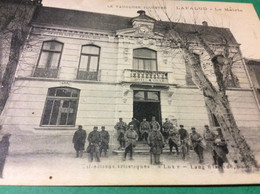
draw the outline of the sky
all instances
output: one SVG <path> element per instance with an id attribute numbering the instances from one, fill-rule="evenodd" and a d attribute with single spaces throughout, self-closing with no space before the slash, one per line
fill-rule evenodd
<path id="1" fill-rule="evenodd" d="M 254 9 L 252 4 L 205 2 L 178 1 L 172 0 L 94 0 L 43 0 L 43 5 L 45 6 L 87 11 L 111 14 L 132 17 L 138 16 L 137 11 L 141 9 L 145 10 L 147 14 L 157 19 L 168 20 L 166 13 L 171 20 L 184 23 L 193 23 L 200 24 L 204 21 L 207 21 L 210 26 L 230 28 L 230 29 L 238 43 L 240 43 L 243 56 L 247 58 L 251 58 L 260 59 L 260 24 L 259 19 Z"/>

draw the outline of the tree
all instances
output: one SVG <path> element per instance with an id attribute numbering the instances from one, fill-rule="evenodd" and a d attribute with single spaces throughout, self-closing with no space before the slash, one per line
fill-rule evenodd
<path id="1" fill-rule="evenodd" d="M 0 55 L 3 59 L 7 59 L 7 61 L 2 60 L 0 65 L 0 80 L 2 83 L 0 90 L 0 115 L 4 108 L 10 93 L 12 84 L 14 80 L 15 73 L 19 62 L 21 52 L 26 41 L 29 31 L 30 27 L 29 25 L 38 6 L 41 6 L 41 0 L 0 0 L 0 41 L 1 39 Z"/>
<path id="2" fill-rule="evenodd" d="M 229 29 L 220 30 L 220 28 L 213 28 L 208 26 L 205 21 L 203 26 L 193 25 L 188 32 L 182 32 L 178 27 L 179 23 L 173 22 L 166 11 L 163 11 L 169 21 L 165 22 L 159 21 L 158 24 L 163 32 L 164 32 L 165 40 L 171 42 L 171 47 L 179 49 L 182 53 L 188 67 L 191 71 L 192 79 L 196 86 L 202 91 L 206 105 L 209 108 L 210 112 L 214 114 L 223 132 L 226 139 L 229 143 L 231 152 L 230 155 L 233 161 L 237 166 L 246 168 L 248 172 L 254 168 L 258 168 L 257 162 L 250 148 L 242 134 L 241 134 L 231 110 L 226 91 L 230 84 L 230 77 L 234 82 L 238 82 L 236 76 L 233 74 L 232 69 L 233 64 L 238 60 L 242 60 L 239 49 L 238 48 L 236 53 L 231 53 L 232 47 L 231 40 L 233 37 L 231 33 L 227 33 Z M 212 83 L 201 66 L 200 57 L 200 53 L 194 52 L 194 42 L 189 41 L 195 37 L 197 46 L 202 48 L 208 55 L 211 61 L 216 79 L 217 87 Z M 217 38 L 221 45 L 221 52 L 217 53 L 211 43 L 206 37 L 205 34 L 212 34 Z M 218 30 L 218 33 L 213 33 L 213 31 Z"/>

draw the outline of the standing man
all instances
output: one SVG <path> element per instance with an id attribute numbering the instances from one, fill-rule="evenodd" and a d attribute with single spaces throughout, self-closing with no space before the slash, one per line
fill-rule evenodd
<path id="1" fill-rule="evenodd" d="M 84 131 L 81 124 L 80 126 L 79 124 L 78 129 L 74 134 L 73 139 L 74 148 L 76 151 L 76 157 L 82 157 L 83 155 L 83 151 L 85 148 L 85 143 L 86 137 L 87 135 L 85 129 Z"/>
<path id="2" fill-rule="evenodd" d="M 130 160 L 133 160 L 133 149 L 135 146 L 135 144 L 138 139 L 138 135 L 134 129 L 134 125 L 130 125 L 128 130 L 126 131 L 125 136 L 126 146 L 123 160 L 124 160 L 125 162 L 128 151 L 130 154 Z"/>
<path id="3" fill-rule="evenodd" d="M 212 156 L 214 161 L 214 165 L 216 165 L 216 160 L 215 156 L 213 152 L 214 148 L 214 142 L 216 138 L 216 134 L 212 131 L 210 130 L 208 125 L 203 126 L 205 127 L 204 134 L 203 132 L 203 137 L 206 143 L 206 150 L 210 152 Z"/>
<path id="4" fill-rule="evenodd" d="M 158 130 L 160 131 L 160 124 L 155 120 L 155 116 L 152 116 L 152 121 L 151 119 L 150 125 L 151 129 Z"/>
<path id="5" fill-rule="evenodd" d="M 179 149 L 178 151 L 179 141 L 179 135 L 177 130 L 174 126 L 173 128 L 169 130 L 169 137 L 168 144 L 169 142 L 170 153 L 168 154 L 172 154 L 172 148 L 175 147 L 177 154 L 178 156 L 179 154 Z"/>
<path id="6" fill-rule="evenodd" d="M 88 148 L 90 155 L 90 161 L 92 162 L 95 154 L 96 161 L 99 162 L 100 162 L 100 158 L 99 157 L 100 153 L 99 153 L 101 141 L 101 137 L 99 132 L 98 131 L 98 127 L 96 126 L 94 126 L 93 131 L 89 133 L 88 138 L 89 144 L 89 148 Z"/>
<path id="7" fill-rule="evenodd" d="M 229 152 L 228 147 L 227 149 L 227 144 L 224 138 L 222 133 L 221 128 L 217 128 L 217 132 L 218 132 L 217 136 L 214 142 L 214 147 L 213 151 L 215 156 L 216 162 L 216 163 L 218 166 L 219 172 L 224 172 L 223 168 L 223 164 L 226 162 L 228 162 L 227 156 L 226 156 Z"/>
<path id="8" fill-rule="evenodd" d="M 187 131 L 182 124 L 181 126 L 180 124 L 180 128 L 178 132 L 179 132 L 180 140 L 180 141 L 186 145 L 187 151 L 187 155 L 189 156 L 190 145 L 189 144 L 189 135 Z"/>
<path id="9" fill-rule="evenodd" d="M 9 139 L 11 135 L 11 134 L 8 133 L 3 136 L 1 141 L 0 142 L 0 178 L 3 178 L 3 171 L 7 155 L 8 155 L 9 147 L 10 144 Z"/>
<path id="10" fill-rule="evenodd" d="M 168 119 L 167 117 L 165 120 L 165 121 L 162 126 L 162 133 L 166 141 L 167 140 L 169 136 L 169 132 L 172 128 L 173 130 L 173 125 Z"/>
<path id="11" fill-rule="evenodd" d="M 133 117 L 131 122 L 129 122 L 128 127 L 131 125 L 133 125 L 134 132 L 135 130 L 137 134 L 138 134 L 138 135 L 140 139 L 141 135 L 139 131 L 139 126 L 140 122 L 136 119 Z"/>
<path id="12" fill-rule="evenodd" d="M 124 148 L 125 146 L 125 142 L 124 135 L 127 128 L 127 124 L 125 122 L 124 123 L 122 118 L 119 118 L 119 122 L 117 122 L 117 123 L 114 127 L 117 131 L 117 140 L 119 141 L 120 147 L 118 149 Z"/>
<path id="13" fill-rule="evenodd" d="M 100 133 L 101 139 L 100 154 L 101 157 L 102 151 L 103 149 L 104 151 L 105 156 L 107 156 L 107 151 L 109 148 L 109 141 L 110 137 L 108 131 L 105 130 L 105 126 L 102 126 L 101 129 L 102 129 Z"/>
<path id="14" fill-rule="evenodd" d="M 139 130 L 141 135 L 141 139 L 143 139 L 147 142 L 148 135 L 150 132 L 150 125 L 148 121 L 146 121 L 146 118 L 143 118 L 143 120 L 140 124 Z"/>
<path id="15" fill-rule="evenodd" d="M 204 162 L 203 153 L 204 148 L 202 144 L 202 141 L 203 139 L 199 133 L 197 133 L 195 127 L 193 127 L 191 128 L 192 132 L 190 135 L 191 140 L 194 150 L 198 156 L 199 158 L 199 163 L 203 163 Z"/>
<path id="16" fill-rule="evenodd" d="M 151 164 L 155 164 L 157 165 L 161 164 L 160 160 L 160 156 L 162 152 L 162 150 L 164 146 L 164 139 L 161 133 L 157 127 L 153 127 L 156 125 L 151 125 L 152 127 L 152 131 L 149 133 L 148 140 L 148 144 L 150 147 L 150 162 Z"/>

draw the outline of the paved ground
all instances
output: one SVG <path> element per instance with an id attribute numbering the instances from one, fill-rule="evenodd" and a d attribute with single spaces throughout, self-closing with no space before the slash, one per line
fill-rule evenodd
<path id="1" fill-rule="evenodd" d="M 30 154 L 24 155 L 14 154 L 10 154 L 7 159 L 4 171 L 4 179 L 0 180 L 0 184 L 41 185 L 87 185 L 100 184 L 104 185 L 108 184 L 116 185 L 129 183 L 134 184 L 198 184 L 227 183 L 235 180 L 239 177 L 238 181 L 249 181 L 250 179 L 245 179 L 246 173 L 233 167 L 226 167 L 225 173 L 219 173 L 218 169 L 213 166 L 210 154 L 205 153 L 205 164 L 202 165 L 198 163 L 198 159 L 194 152 L 191 152 L 191 157 L 183 162 L 180 156 L 164 154 L 162 154 L 161 159 L 162 165 L 150 165 L 150 155 L 134 155 L 134 160 L 130 162 L 129 157 L 126 161 L 122 161 L 122 155 L 109 155 L 109 157 L 102 157 L 99 163 L 95 161 L 90 163 L 86 152 L 82 158 L 76 158 L 74 154 Z M 259 178 L 259 173 L 255 174 Z"/>

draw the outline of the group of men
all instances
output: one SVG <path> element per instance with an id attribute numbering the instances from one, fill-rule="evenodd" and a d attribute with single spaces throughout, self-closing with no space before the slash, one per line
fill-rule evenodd
<path id="1" fill-rule="evenodd" d="M 134 159 L 133 158 L 133 149 L 136 145 L 136 140 L 145 140 L 150 147 L 151 159 L 151 163 L 160 164 L 160 155 L 165 144 L 167 142 L 169 146 L 170 150 L 169 154 L 173 154 L 173 146 L 176 150 L 177 155 L 179 155 L 179 146 L 183 147 L 182 148 L 182 152 L 186 149 L 186 155 L 187 156 L 183 155 L 183 159 L 189 156 L 189 151 L 192 146 L 199 159 L 199 163 L 204 163 L 204 156 L 203 154 L 204 150 L 209 151 L 212 155 L 214 162 L 214 164 L 219 166 L 220 170 L 223 169 L 223 163 L 228 161 L 226 155 L 228 152 L 227 145 L 223 136 L 221 129 L 217 127 L 217 134 L 210 130 L 208 125 L 205 125 L 205 130 L 202 137 L 196 130 L 195 127 L 191 127 L 191 131 L 190 135 L 183 125 L 181 125 L 179 130 L 166 118 L 162 126 L 155 120 L 155 117 L 152 117 L 152 121 L 148 122 L 145 117 L 141 123 L 133 117 L 132 120 L 128 125 L 124 122 L 122 118 L 119 118 L 119 122 L 114 127 L 117 131 L 117 135 L 119 143 L 119 149 L 124 148 L 125 152 L 123 160 L 125 160 L 128 152 L 130 152 L 130 160 Z M 205 141 L 206 142 L 206 146 L 202 143 Z"/>
<path id="2" fill-rule="evenodd" d="M 177 130 L 176 126 L 166 118 L 162 126 L 162 128 L 153 115 L 151 122 L 148 122 L 145 117 L 141 123 L 136 119 L 132 117 L 132 121 L 128 124 L 125 123 L 121 117 L 114 127 L 117 132 L 117 139 L 120 145 L 118 149 L 124 149 L 123 160 L 126 160 L 128 152 L 130 156 L 130 160 L 133 160 L 133 150 L 138 140 L 145 141 L 150 147 L 151 164 L 161 164 L 160 157 L 166 142 L 168 143 L 170 150 L 169 154 L 173 154 L 173 146 L 176 150 L 177 156 L 180 153 L 179 148 L 181 146 L 183 159 L 189 156 L 189 151 L 192 147 L 199 159 L 199 163 L 204 163 L 204 158 L 203 153 L 205 149 L 210 152 L 213 158 L 215 165 L 218 165 L 220 170 L 223 170 L 223 163 L 228 161 L 226 156 L 228 153 L 227 145 L 220 128 L 217 128 L 217 134 L 210 130 L 208 125 L 205 125 L 205 131 L 203 132 L 203 136 L 196 131 L 195 127 L 191 127 L 191 133 L 189 134 L 182 124 L 179 130 Z M 90 161 L 93 161 L 94 155 L 98 163 L 103 150 L 106 157 L 107 151 L 109 148 L 109 133 L 105 130 L 105 126 L 101 127 L 100 133 L 95 125 L 92 132 L 90 132 L 87 139 L 88 139 L 89 144 L 86 152 L 90 154 Z M 73 139 L 74 147 L 76 151 L 76 157 L 82 157 L 83 152 L 87 135 L 86 131 L 80 125 L 74 134 Z M 186 151 L 186 157 L 182 152 Z M 202 144 L 205 140 L 206 145 Z"/>
<path id="3" fill-rule="evenodd" d="M 107 156 L 107 151 L 109 148 L 109 141 L 110 137 L 108 131 L 105 130 L 105 126 L 101 126 L 101 131 L 98 131 L 98 127 L 94 125 L 92 133 L 90 132 L 87 139 L 88 139 L 89 144 L 87 148 L 87 153 L 91 154 L 90 155 L 90 161 L 92 162 L 95 156 L 96 161 L 100 163 L 100 157 L 102 153 L 102 151 L 104 151 L 104 155 Z M 87 134 L 85 130 L 83 130 L 82 125 L 79 125 L 77 130 L 74 134 L 73 138 L 74 148 L 76 151 L 76 157 L 81 157 L 83 156 L 83 152 L 85 149 L 85 143 L 87 135 Z"/>

